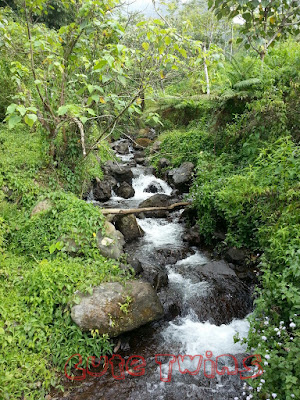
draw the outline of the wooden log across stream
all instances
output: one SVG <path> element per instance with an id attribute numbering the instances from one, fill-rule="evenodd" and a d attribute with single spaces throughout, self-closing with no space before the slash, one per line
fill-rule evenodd
<path id="1" fill-rule="evenodd" d="M 125 209 L 102 209 L 102 213 L 105 215 L 114 214 L 120 214 L 124 215 L 129 214 L 137 214 L 145 212 L 166 211 L 172 211 L 178 208 L 183 208 L 187 206 L 193 204 L 190 202 L 182 202 L 178 203 L 175 203 L 169 206 L 163 207 L 153 207 Z"/>

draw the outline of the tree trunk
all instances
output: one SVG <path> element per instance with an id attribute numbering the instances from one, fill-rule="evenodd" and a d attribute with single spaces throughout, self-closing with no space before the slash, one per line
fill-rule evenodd
<path id="1" fill-rule="evenodd" d="M 203 47 L 204 55 L 204 69 L 206 82 L 207 90 L 207 95 L 210 95 L 210 82 L 209 77 L 207 64 L 206 59 L 206 46 Z"/>
<path id="2" fill-rule="evenodd" d="M 233 46 L 234 34 L 233 23 L 231 26 L 231 39 L 230 54 L 230 60 L 232 60 L 233 52 Z"/>

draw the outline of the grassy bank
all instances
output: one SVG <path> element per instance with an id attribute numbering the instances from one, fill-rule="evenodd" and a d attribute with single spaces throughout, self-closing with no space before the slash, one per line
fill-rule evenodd
<path id="1" fill-rule="evenodd" d="M 242 95 L 236 91 L 228 97 L 221 94 L 217 96 L 215 106 L 208 103 L 204 108 L 205 116 L 197 120 L 191 120 L 188 127 L 179 127 L 163 132 L 160 137 L 161 151 L 153 157 L 154 166 L 161 157 L 168 157 L 174 167 L 187 160 L 196 164 L 196 175 L 190 193 L 197 211 L 199 232 L 207 243 L 215 243 L 215 232 L 223 232 L 226 239 L 218 244 L 219 251 L 232 246 L 249 249 L 254 257 L 263 254 L 257 259 L 260 279 L 255 296 L 255 310 L 250 319 L 251 325 L 247 342 L 250 351 L 261 355 L 264 371 L 263 380 L 254 380 L 250 383 L 254 390 L 252 395 L 261 399 L 271 398 L 273 394 L 282 399 L 299 398 L 300 367 L 297 359 L 300 343 L 299 316 L 300 296 L 299 292 L 300 282 L 300 187 L 299 183 L 300 167 L 298 139 L 299 127 L 295 121 L 295 114 L 299 113 L 299 77 L 293 73 L 299 60 L 299 44 L 298 57 L 284 61 L 283 57 L 287 54 L 285 46 L 273 50 L 278 62 L 275 66 L 272 53 L 266 61 L 266 78 L 263 89 L 249 87 Z M 273 73 L 273 79 L 266 85 L 267 80 Z M 240 99 L 239 110 L 236 105 L 236 99 Z"/>

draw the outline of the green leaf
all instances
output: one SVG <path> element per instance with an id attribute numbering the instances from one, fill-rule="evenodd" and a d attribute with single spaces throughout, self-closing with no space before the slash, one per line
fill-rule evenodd
<path id="1" fill-rule="evenodd" d="M 120 75 L 118 77 L 119 82 L 124 86 L 126 85 L 126 80 L 124 76 Z"/>
<path id="2" fill-rule="evenodd" d="M 15 125 L 17 125 L 22 119 L 20 115 L 11 115 L 13 116 L 9 117 L 8 121 L 8 125 L 9 129 L 11 129 L 15 127 Z"/>
<path id="3" fill-rule="evenodd" d="M 49 253 L 52 254 L 56 251 L 56 243 L 53 243 L 49 248 Z"/>
<path id="4" fill-rule="evenodd" d="M 84 124 L 87 122 L 88 118 L 83 116 L 84 117 L 80 117 L 81 122 Z"/>
<path id="5" fill-rule="evenodd" d="M 25 118 L 24 119 L 25 123 L 29 126 L 32 127 L 37 120 L 37 118 L 36 114 L 26 114 Z"/>
<path id="6" fill-rule="evenodd" d="M 138 27 L 143 26 L 148 22 L 146 21 L 143 21 L 139 22 L 136 26 Z"/>
<path id="7" fill-rule="evenodd" d="M 149 43 L 145 42 L 142 43 L 142 47 L 143 47 L 145 51 L 148 51 L 149 47 Z"/>
<path id="8" fill-rule="evenodd" d="M 88 85 L 87 86 L 88 90 L 90 94 L 94 91 L 94 86 L 90 84 Z"/>
<path id="9" fill-rule="evenodd" d="M 154 21 L 153 19 L 153 23 L 157 24 L 158 25 L 163 26 L 164 24 L 164 22 L 163 21 L 159 19 L 155 19 Z"/>
<path id="10" fill-rule="evenodd" d="M 101 60 L 96 61 L 96 62 L 94 66 L 94 70 L 99 70 L 101 69 L 108 64 L 108 61 L 103 59 Z"/>
<path id="11" fill-rule="evenodd" d="M 63 106 L 59 107 L 57 114 L 60 116 L 65 115 L 68 111 L 69 107 L 67 106 Z"/>
<path id="12" fill-rule="evenodd" d="M 16 111 L 20 111 L 19 112 L 23 117 L 26 113 L 26 108 L 22 105 L 18 105 L 16 109 L 18 110 Z"/>
<path id="13" fill-rule="evenodd" d="M 170 45 L 172 41 L 170 37 L 168 35 L 166 38 L 165 36 L 165 41 L 166 45 Z"/>
<path id="14" fill-rule="evenodd" d="M 87 111 L 90 115 L 95 116 L 96 115 L 93 109 L 89 108 L 88 107 Z"/>
<path id="15" fill-rule="evenodd" d="M 11 114 L 15 112 L 17 105 L 18 104 L 12 104 L 8 106 L 7 109 L 7 114 Z"/>

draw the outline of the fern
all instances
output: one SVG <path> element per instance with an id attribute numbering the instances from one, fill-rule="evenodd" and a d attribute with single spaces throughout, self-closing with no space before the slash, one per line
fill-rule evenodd
<path id="1" fill-rule="evenodd" d="M 234 89 L 239 90 L 251 90 L 256 87 L 262 83 L 260 79 L 256 78 L 249 78 L 251 79 L 244 80 L 236 83 L 233 87 Z"/>

